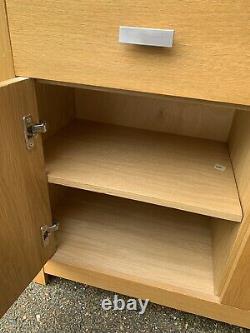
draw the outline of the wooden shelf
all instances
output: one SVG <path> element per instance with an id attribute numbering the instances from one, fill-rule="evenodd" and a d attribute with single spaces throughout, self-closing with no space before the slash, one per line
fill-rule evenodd
<path id="1" fill-rule="evenodd" d="M 45 150 L 46 164 L 49 182 L 136 200 L 220 218 L 239 222 L 242 218 L 242 212 L 232 168 L 226 145 L 222 143 L 211 141 L 143 130 L 79 120 L 75 120 L 65 128 L 49 140 Z M 224 171 L 217 170 L 214 165 L 221 165 L 225 167 Z"/>
<path id="2" fill-rule="evenodd" d="M 200 215 L 183 212 L 167 208 L 85 191 L 75 190 L 70 190 L 63 201 L 57 207 L 54 213 L 56 219 L 60 220 L 60 230 L 57 234 L 58 249 L 55 254 L 45 267 L 46 272 L 106 289 L 133 294 L 139 288 L 146 285 L 158 290 L 173 290 L 198 297 L 214 297 L 212 247 L 209 218 Z"/>

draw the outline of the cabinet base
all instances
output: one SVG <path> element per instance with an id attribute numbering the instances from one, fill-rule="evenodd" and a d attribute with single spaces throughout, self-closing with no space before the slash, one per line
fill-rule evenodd
<path id="1" fill-rule="evenodd" d="M 44 271 L 44 268 L 42 268 L 42 269 L 36 276 L 33 280 L 33 282 L 38 283 L 36 284 L 47 285 L 48 281 L 48 276 L 49 278 L 48 273 L 47 275 Z"/>
<path id="2" fill-rule="evenodd" d="M 250 311 L 243 310 L 222 304 L 217 296 L 198 297 L 197 295 L 193 296 L 189 294 L 181 293 L 170 286 L 168 290 L 154 287 L 133 282 L 124 281 L 121 279 L 112 279 L 108 276 L 87 270 L 84 273 L 84 270 L 79 271 L 77 268 L 50 260 L 46 264 L 43 271 L 47 274 L 90 285 L 99 288 L 115 292 L 129 296 L 145 299 L 150 299 L 150 301 L 161 305 L 171 307 L 183 311 L 206 317 L 231 324 L 241 326 L 246 328 L 250 328 Z"/>

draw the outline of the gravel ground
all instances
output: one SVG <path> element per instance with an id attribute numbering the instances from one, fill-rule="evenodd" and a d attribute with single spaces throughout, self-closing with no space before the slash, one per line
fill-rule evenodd
<path id="1" fill-rule="evenodd" d="M 191 332 L 204 333 L 216 332 L 223 333 L 240 333 L 250 332 L 250 330 L 244 329 L 218 322 L 208 319 L 150 303 L 144 315 L 140 315 L 135 311 L 113 311 L 115 310 L 106 311 L 102 310 L 100 303 L 103 299 L 108 297 L 113 299 L 113 293 L 77 283 L 57 278 L 53 278 L 46 287 L 31 283 L 17 301 L 0 321 L 0 333 L 22 332 L 29 333 L 45 333 L 49 332 L 72 333 L 84 332 L 97 333 L 113 333 L 118 332 L 139 333 L 143 332 L 150 333 L 184 332 L 187 333 Z M 121 296 L 125 300 L 129 299 Z"/>

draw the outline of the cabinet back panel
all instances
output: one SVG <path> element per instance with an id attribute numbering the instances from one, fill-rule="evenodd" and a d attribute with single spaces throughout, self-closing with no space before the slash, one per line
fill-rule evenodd
<path id="1" fill-rule="evenodd" d="M 75 89 L 75 98 L 76 114 L 77 118 L 125 126 L 151 130 L 201 138 L 211 139 L 223 142 L 227 141 L 234 114 L 234 110 L 226 106 L 211 104 L 200 101 L 189 102 L 179 100 L 169 100 L 155 96 L 138 95 L 83 89 Z"/>

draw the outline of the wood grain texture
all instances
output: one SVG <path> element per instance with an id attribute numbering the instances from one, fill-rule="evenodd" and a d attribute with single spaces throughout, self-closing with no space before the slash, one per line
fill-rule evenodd
<path id="1" fill-rule="evenodd" d="M 244 218 L 241 225 L 238 229 L 228 260 L 228 263 L 224 270 L 224 274 L 221 286 L 221 296 L 222 302 L 228 304 L 244 309 L 250 309 L 250 291 L 249 287 L 250 271 L 250 187 L 250 114 L 245 111 L 241 111 L 239 110 L 236 115 L 230 139 L 230 149 L 232 162 L 233 164 L 242 206 L 244 214 Z"/>
<path id="2" fill-rule="evenodd" d="M 7 19 L 5 4 L 5 0 L 0 0 L 0 81 L 3 81 L 14 77 L 15 75 L 14 70 L 12 53 L 11 48 L 9 35 L 9 31 Z"/>
<path id="3" fill-rule="evenodd" d="M 176 134 L 209 139 L 225 142 L 227 141 L 232 122 L 234 111 L 231 107 L 215 105 L 211 103 L 207 103 L 196 101 L 195 102 L 177 99 L 168 99 L 157 96 L 148 96 L 144 94 L 139 95 L 99 91 L 87 89 L 75 89 L 76 104 L 76 114 L 77 118 L 126 126 Z"/>
<path id="4" fill-rule="evenodd" d="M 59 205 L 54 213 L 62 222 L 61 232 L 58 234 L 59 246 L 57 253 L 46 264 L 44 268 L 46 273 L 130 296 L 144 299 L 149 298 L 152 302 L 238 325 L 250 328 L 250 319 L 249 312 L 228 306 L 219 303 L 219 298 L 214 295 L 213 291 L 211 235 L 209 230 L 212 224 L 207 224 L 207 218 L 187 213 L 179 212 L 161 207 L 85 192 L 77 193 L 75 189 L 74 192 L 69 191 L 67 198 Z M 115 245 L 115 250 L 111 247 Z"/>
<path id="5" fill-rule="evenodd" d="M 49 192 L 50 204 L 52 212 L 54 211 L 56 206 L 64 199 L 67 194 L 68 187 L 64 187 L 54 184 L 49 184 Z"/>
<path id="6" fill-rule="evenodd" d="M 134 96 L 156 97 L 168 101 L 175 101 L 188 103 L 201 104 L 210 106 L 221 107 L 225 107 L 229 110 L 234 111 L 239 108 L 239 105 L 220 101 L 211 101 L 198 99 L 187 97 L 181 97 L 168 95 L 164 95 L 157 93 L 152 93 L 136 91 L 113 88 L 96 86 L 93 86 L 85 84 L 69 82 L 58 81 L 45 79 L 35 79 L 35 81 L 43 84 L 52 85 L 62 86 L 80 89 L 86 89 L 96 91 L 106 92 L 110 92 L 129 95 Z M 241 105 L 240 108 L 241 110 L 250 111 L 250 105 Z"/>
<path id="7" fill-rule="evenodd" d="M 37 99 L 38 111 L 40 119 L 46 121 L 48 126 L 48 131 L 43 137 L 44 140 L 52 136 L 59 130 L 65 126 L 73 117 L 75 113 L 75 106 L 74 89 L 69 87 L 48 85 L 35 82 L 36 93 Z"/>
<path id="8" fill-rule="evenodd" d="M 41 270 L 36 276 L 33 280 L 33 282 L 38 283 L 36 284 L 44 285 L 44 286 L 48 284 L 48 273 L 47 275 L 44 271 L 44 268 L 41 269 Z"/>
<path id="9" fill-rule="evenodd" d="M 212 218 L 211 221 L 212 232 L 213 246 L 213 251 L 214 273 L 214 287 L 216 295 L 220 295 L 222 287 L 225 282 L 225 269 L 228 265 L 230 256 L 240 225 L 235 223 L 228 223 L 224 220 L 216 219 Z"/>
<path id="10" fill-rule="evenodd" d="M 158 288 L 167 289 L 169 285 L 183 293 L 213 295 L 213 281 L 212 248 L 209 218 L 194 214 L 169 209 L 162 207 L 80 190 L 71 190 L 66 197 L 57 207 L 53 214 L 62 223 L 57 235 L 58 248 L 52 260 L 59 263 L 63 263 L 81 269 L 81 268 L 110 276 L 110 286 L 117 277 L 125 281 L 135 281 Z"/>
<path id="11" fill-rule="evenodd" d="M 40 227 L 45 224 L 51 225 L 51 216 L 41 141 L 38 137 L 35 148 L 31 151 L 26 150 L 22 117 L 30 113 L 34 120 L 38 119 L 34 87 L 32 80 L 20 79 L 14 79 L 0 83 L 0 107 L 1 111 L 0 130 L 1 135 L 0 146 L 0 221 L 1 225 L 0 232 L 0 256 L 1 260 L 0 281 L 0 317 L 4 313 L 41 269 L 44 264 L 54 252 L 53 242 L 44 250 L 41 240 Z"/>
<path id="12" fill-rule="evenodd" d="M 240 222 L 242 218 L 242 214 L 235 182 L 227 149 L 224 144 L 207 140 L 197 139 L 124 127 L 78 120 L 73 122 L 56 135 L 51 138 L 45 148 L 46 166 L 49 182 L 132 199 L 156 204 L 188 211 Z M 216 163 L 226 167 L 224 172 L 215 169 Z"/>
<path id="13" fill-rule="evenodd" d="M 46 273 L 56 276 L 101 288 L 129 296 L 144 299 L 149 298 L 152 302 L 187 312 L 192 313 L 235 325 L 250 328 L 250 312 L 246 311 L 230 306 L 225 305 L 220 303 L 218 297 L 210 297 L 204 298 L 187 295 L 170 288 L 168 289 L 156 288 L 135 282 L 126 281 L 126 285 L 123 280 L 117 279 L 110 284 L 110 277 L 102 274 L 93 273 L 83 269 L 79 269 L 63 263 L 58 263 L 53 260 L 49 260 L 45 267 Z"/>
<path id="14" fill-rule="evenodd" d="M 250 6 L 248 0 L 208 1 L 201 0 L 195 1 L 182 0 L 131 1 L 89 1 L 45 0 L 41 1 L 23 0 L 7 0 L 8 13 L 16 74 L 26 76 L 60 81 L 80 83 L 96 86 L 107 87 L 216 101 L 246 105 L 250 105 L 249 88 L 245 83 L 250 81 L 250 63 L 249 56 L 250 34 Z M 174 47 L 170 49 L 126 45 L 118 43 L 118 31 L 120 25 L 175 29 Z"/>

